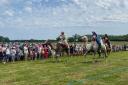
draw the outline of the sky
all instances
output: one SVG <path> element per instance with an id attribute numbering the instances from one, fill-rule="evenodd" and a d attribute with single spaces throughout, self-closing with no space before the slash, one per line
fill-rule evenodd
<path id="1" fill-rule="evenodd" d="M 0 35 L 3 36 L 8 37 L 13 40 L 19 39 L 54 39 L 59 35 L 61 31 L 64 31 L 67 36 L 71 36 L 77 33 L 78 34 L 82 35 L 91 34 L 92 31 L 96 31 L 99 34 L 105 34 L 105 33 L 113 35 L 119 35 L 128 34 L 128 0 L 0 0 Z"/>

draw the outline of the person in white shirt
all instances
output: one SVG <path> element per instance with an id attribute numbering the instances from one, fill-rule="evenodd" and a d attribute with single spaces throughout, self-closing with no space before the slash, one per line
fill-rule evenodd
<path id="1" fill-rule="evenodd" d="M 6 51 L 6 58 L 8 63 L 10 56 L 11 58 L 11 51 L 9 47 L 10 46 L 7 46 Z"/>
<path id="2" fill-rule="evenodd" d="M 27 45 L 25 45 L 24 48 L 24 56 L 26 61 L 28 58 L 28 52 L 29 54 Z"/>
<path id="3" fill-rule="evenodd" d="M 15 62 L 16 55 L 16 51 L 15 47 L 12 47 L 11 52 L 12 61 Z"/>
<path id="4" fill-rule="evenodd" d="M 41 54 L 42 50 L 42 46 L 40 44 L 38 47 L 39 59 L 42 59 Z"/>

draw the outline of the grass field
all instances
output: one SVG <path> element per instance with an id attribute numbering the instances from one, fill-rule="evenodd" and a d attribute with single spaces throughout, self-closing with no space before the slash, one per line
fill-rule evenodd
<path id="1" fill-rule="evenodd" d="M 0 85 L 128 85 L 128 52 L 120 52 L 116 53 L 112 53 L 106 60 L 104 59 L 98 59 L 97 62 L 93 63 L 92 64 L 92 60 L 93 60 L 91 55 L 88 55 L 86 59 L 83 57 L 70 57 L 61 58 L 60 62 L 55 62 L 55 60 L 51 59 L 46 60 L 28 61 L 22 61 L 13 63 L 9 63 L 5 64 L 5 65 L 1 63 L 0 66 Z"/>

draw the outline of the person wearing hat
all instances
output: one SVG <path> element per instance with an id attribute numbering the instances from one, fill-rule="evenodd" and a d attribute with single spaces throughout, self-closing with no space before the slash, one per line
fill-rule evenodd
<path id="1" fill-rule="evenodd" d="M 66 36 L 64 32 L 61 32 L 61 35 L 59 37 L 59 43 L 67 46 L 68 48 L 69 46 Z"/>
<path id="2" fill-rule="evenodd" d="M 95 40 L 98 45 L 98 51 L 102 50 L 101 49 L 101 37 L 99 35 L 98 36 L 96 32 L 92 32 L 92 39 Z"/>
<path id="3" fill-rule="evenodd" d="M 104 39 L 104 43 L 108 45 L 110 49 L 111 47 L 109 38 L 107 34 L 105 34 L 103 38 Z"/>

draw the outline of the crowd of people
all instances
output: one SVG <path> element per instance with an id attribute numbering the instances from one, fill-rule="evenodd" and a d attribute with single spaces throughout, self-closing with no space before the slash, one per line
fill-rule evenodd
<path id="1" fill-rule="evenodd" d="M 8 62 L 10 61 L 15 62 L 17 59 L 17 61 L 22 60 L 31 60 L 42 59 L 46 59 L 50 57 L 51 55 L 52 57 L 51 47 L 49 45 L 45 45 L 40 43 L 36 44 L 38 43 L 21 43 L 23 44 L 19 43 L 11 43 L 7 44 L 0 44 L 0 60 L 2 60 L 4 62 Z M 70 54 L 73 55 L 83 55 L 84 51 L 86 51 L 86 49 L 83 45 L 79 44 L 73 44 L 75 43 L 71 44 L 70 45 Z M 112 45 L 112 51 L 114 52 L 121 51 L 125 51 L 126 49 L 125 45 Z"/>
<path id="2" fill-rule="evenodd" d="M 11 43 L 0 43 L 0 61 L 2 61 L 4 63 L 9 62 L 13 62 L 21 60 L 30 60 L 45 59 L 49 58 L 51 56 L 55 55 L 55 51 L 53 51 L 50 45 L 42 43 L 27 43 L 29 42 L 22 43 L 15 42 Z M 83 55 L 86 50 L 86 47 L 82 44 L 78 43 L 68 44 L 67 39 L 63 31 L 59 37 L 59 39 L 60 39 L 58 43 L 63 44 L 64 44 L 69 48 L 71 56 L 72 55 Z M 92 40 L 95 40 L 99 46 L 99 50 L 101 47 L 101 37 L 99 36 L 94 32 L 92 32 Z M 126 45 L 120 46 L 121 45 L 115 46 L 117 45 L 112 45 L 112 51 L 116 52 L 117 51 L 121 51 L 126 50 Z M 108 43 L 109 48 L 110 46 L 110 41 L 107 35 L 107 34 L 102 38 L 104 41 L 104 43 Z M 84 38 L 86 38 L 85 36 Z"/>
<path id="3" fill-rule="evenodd" d="M 128 50 L 128 46 L 125 44 L 123 45 L 112 45 L 112 50 L 113 52 L 126 51 Z"/>
<path id="4" fill-rule="evenodd" d="M 33 43 L 22 43 L 24 44 L 20 43 L 7 43 L 9 44 L 5 43 L 7 44 L 0 44 L 0 60 L 2 60 L 4 62 L 8 62 L 10 61 L 15 62 L 15 60 L 29 60 L 42 59 L 46 59 L 51 55 L 50 52 L 50 48 L 51 50 L 50 46 L 48 46 L 44 44 L 38 43 L 39 44 Z"/>

